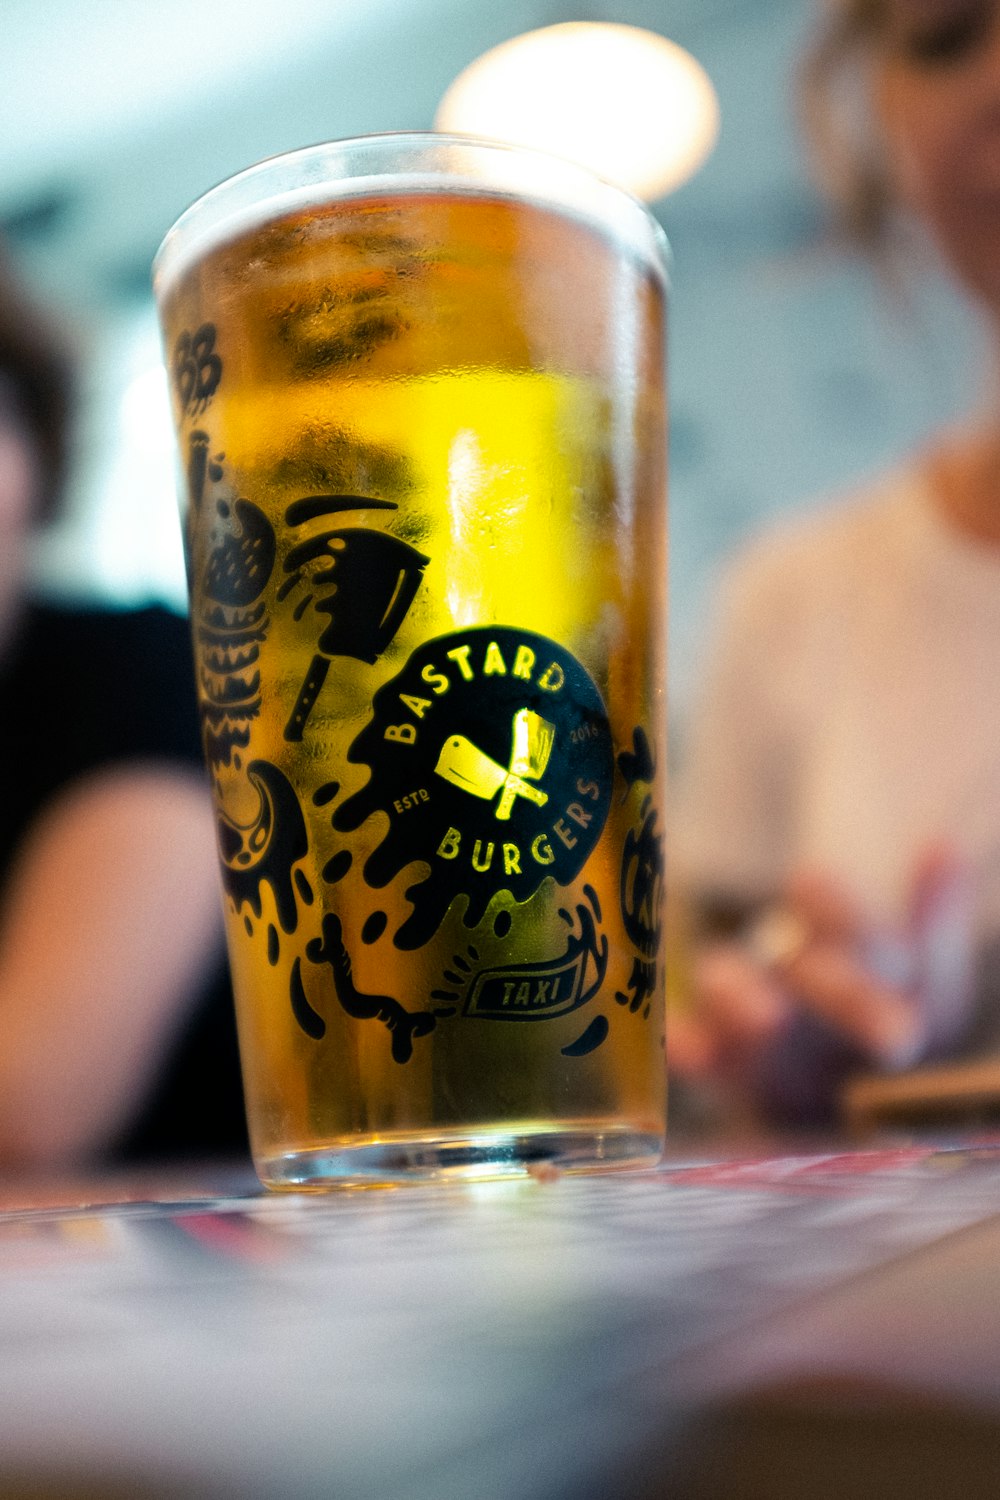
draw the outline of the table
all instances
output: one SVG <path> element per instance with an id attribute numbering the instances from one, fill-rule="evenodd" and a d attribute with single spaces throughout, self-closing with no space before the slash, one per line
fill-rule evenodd
<path id="1" fill-rule="evenodd" d="M 959 1494 L 966 1500 L 998 1493 L 1000 1415 L 1000 1140 L 985 1138 L 846 1148 L 674 1153 L 658 1170 L 601 1177 L 264 1196 L 247 1170 L 220 1163 L 82 1180 L 12 1180 L 0 1187 L 0 1497 L 336 1497 L 345 1500 L 626 1500 L 896 1495 Z M 947 1470 L 943 1480 L 919 1448 L 925 1434 Z"/>

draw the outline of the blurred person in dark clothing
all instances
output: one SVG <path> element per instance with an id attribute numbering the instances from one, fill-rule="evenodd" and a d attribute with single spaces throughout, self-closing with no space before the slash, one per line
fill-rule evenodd
<path id="1" fill-rule="evenodd" d="M 7 255 L 0 257 L 0 1165 L 63 1165 L 83 1160 L 246 1151 L 231 998 L 224 959 L 212 816 L 201 764 L 188 625 L 159 606 L 133 610 L 57 607 L 29 597 L 33 538 L 57 516 L 68 464 L 75 372 L 67 344 L 26 292 Z"/>
<path id="2" fill-rule="evenodd" d="M 1000 1050 L 1000 404 L 991 386 L 974 420 L 936 436 L 873 485 L 760 538 L 733 562 L 719 595 L 716 636 L 706 666 L 703 694 L 686 740 L 673 854 L 693 912 L 692 1009 L 672 1018 L 671 1049 L 677 1072 L 720 1079 L 762 1116 L 804 1122 L 831 1119 L 844 1078 L 863 1069 L 897 1070 L 945 1056 Z M 850 234 L 904 274 L 914 226 L 929 238 L 957 286 L 977 309 L 1000 355 L 1000 0 L 828 0 L 804 68 L 805 118 L 819 168 Z"/>

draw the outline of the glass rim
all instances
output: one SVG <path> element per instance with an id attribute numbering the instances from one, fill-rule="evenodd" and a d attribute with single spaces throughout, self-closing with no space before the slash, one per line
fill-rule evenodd
<path id="1" fill-rule="evenodd" d="M 267 156 L 222 179 L 191 202 L 168 229 L 152 261 L 152 282 L 159 298 L 187 267 L 214 247 L 236 237 L 242 230 L 272 221 L 313 201 L 378 195 L 402 189 L 407 193 L 465 190 L 485 196 L 504 196 L 575 215 L 614 235 L 641 256 L 666 290 L 671 256 L 666 233 L 648 205 L 625 188 L 605 179 L 583 164 L 539 148 L 478 137 L 429 131 L 388 131 L 325 141 Z M 369 171 L 349 170 L 349 162 L 357 166 L 369 157 Z M 391 174 L 383 164 L 395 156 L 397 167 Z M 520 181 L 518 169 L 529 164 L 529 172 Z M 395 179 L 396 188 L 379 187 Z M 484 162 L 497 171 L 483 170 Z"/>

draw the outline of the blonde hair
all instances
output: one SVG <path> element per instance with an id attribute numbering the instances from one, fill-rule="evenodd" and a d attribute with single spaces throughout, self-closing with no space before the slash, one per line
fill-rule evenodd
<path id="1" fill-rule="evenodd" d="M 881 149 L 871 93 L 871 75 L 876 43 L 882 34 L 886 13 L 885 0 L 829 0 L 802 59 L 797 80 L 799 116 L 815 180 L 831 205 L 839 232 L 852 245 L 874 255 L 887 253 L 891 236 L 893 196 Z"/>

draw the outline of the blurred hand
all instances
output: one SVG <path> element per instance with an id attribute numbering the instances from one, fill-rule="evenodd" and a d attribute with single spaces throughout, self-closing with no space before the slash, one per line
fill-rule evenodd
<path id="1" fill-rule="evenodd" d="M 960 1036 L 968 1023 L 972 988 L 972 890 L 966 864 L 946 846 L 934 845 L 922 853 L 914 867 L 904 921 L 896 930 L 872 922 L 841 883 L 822 872 L 800 871 L 789 881 L 783 900 L 754 924 L 745 940 L 709 942 L 691 957 L 693 1003 L 688 1012 L 671 1017 L 670 1062 L 679 1075 L 714 1077 L 721 1087 L 765 1106 L 787 1096 L 789 1113 L 814 1110 L 821 1118 L 845 1072 L 865 1066 L 897 1071 L 946 1048 Z"/>

